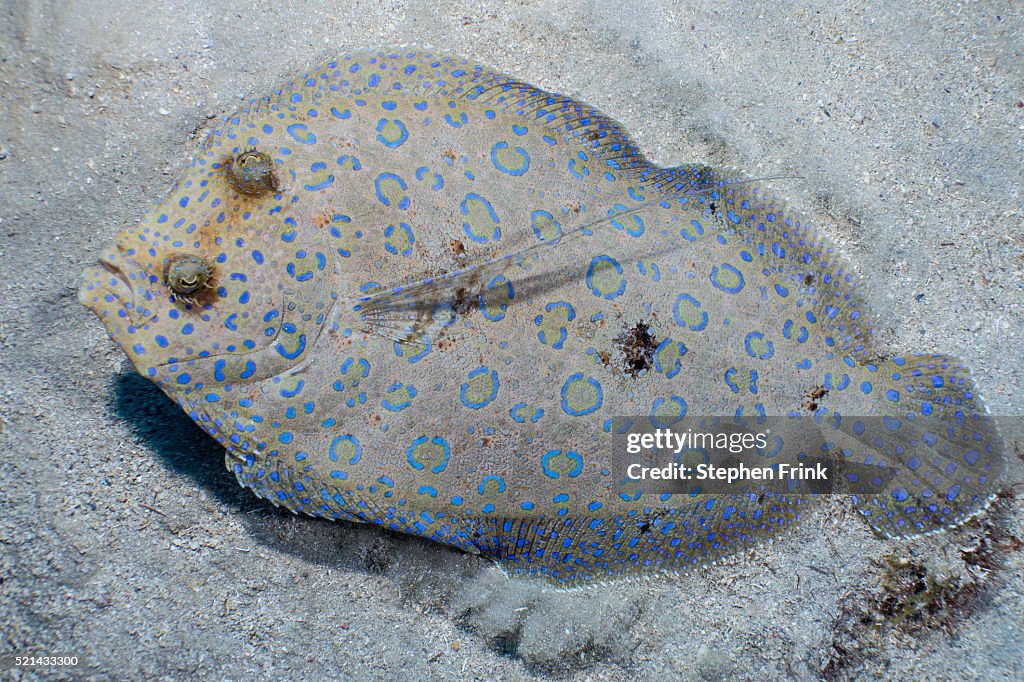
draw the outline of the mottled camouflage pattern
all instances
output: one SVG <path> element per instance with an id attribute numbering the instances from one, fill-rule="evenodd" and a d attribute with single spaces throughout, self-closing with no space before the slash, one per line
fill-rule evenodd
<path id="1" fill-rule="evenodd" d="M 886 429 L 844 440 L 844 457 L 889 471 L 892 483 L 856 501 L 873 526 L 893 535 L 909 535 L 955 525 L 986 506 L 1002 468 L 1002 445 L 964 366 L 947 355 L 892 357 L 872 343 L 870 315 L 834 249 L 763 185 L 702 165 L 665 169 L 648 164 L 614 121 L 564 96 L 549 94 L 457 57 L 385 52 L 339 58 L 223 120 L 170 194 L 86 272 L 79 299 L 96 313 L 135 365 L 227 449 L 226 464 L 244 486 L 276 505 L 314 516 L 379 524 L 503 560 L 515 572 L 539 572 L 560 583 L 683 567 L 724 555 L 767 537 L 799 518 L 810 495 L 659 496 L 620 486 L 610 468 L 612 417 L 652 416 L 658 424 L 701 415 L 813 415 L 820 418 L 886 417 Z M 199 256 L 214 269 L 207 288 L 181 301 L 166 286 L 167 259 L 180 254 Z M 254 150 L 274 161 L 264 167 L 241 155 Z"/>

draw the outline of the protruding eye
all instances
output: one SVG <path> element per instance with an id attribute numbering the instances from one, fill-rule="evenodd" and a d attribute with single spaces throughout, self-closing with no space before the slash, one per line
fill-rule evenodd
<path id="1" fill-rule="evenodd" d="M 165 284 L 174 293 L 184 297 L 191 297 L 205 287 L 209 287 L 209 281 L 213 273 L 212 269 L 205 260 L 196 256 L 179 254 L 169 257 L 165 270 Z"/>
<path id="2" fill-rule="evenodd" d="M 255 196 L 277 191 L 277 182 L 274 172 L 274 162 L 266 153 L 254 150 L 249 150 L 240 154 L 226 164 L 226 174 L 229 184 L 239 193 Z"/>

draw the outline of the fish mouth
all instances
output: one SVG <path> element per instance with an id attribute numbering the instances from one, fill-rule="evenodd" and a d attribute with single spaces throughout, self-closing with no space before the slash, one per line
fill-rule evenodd
<path id="1" fill-rule="evenodd" d="M 146 277 L 140 268 L 124 257 L 116 247 L 101 253 L 96 265 L 88 267 L 84 270 L 78 293 L 78 301 L 99 316 L 109 328 L 112 319 L 122 318 L 133 324 L 138 324 L 151 316 L 150 311 L 139 309 L 136 303 L 136 287 L 143 286 L 146 281 Z"/>
<path id="2" fill-rule="evenodd" d="M 121 269 L 116 261 L 108 255 L 102 255 L 99 260 L 99 264 L 105 271 L 115 276 L 120 280 L 121 288 L 126 289 L 130 297 L 134 300 L 134 290 L 127 276 Z"/>

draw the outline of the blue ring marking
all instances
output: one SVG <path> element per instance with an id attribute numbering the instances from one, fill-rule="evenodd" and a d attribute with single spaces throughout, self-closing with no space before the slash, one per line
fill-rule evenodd
<path id="1" fill-rule="evenodd" d="M 624 293 L 626 286 L 626 282 L 623 276 L 617 290 L 610 294 L 603 293 L 593 285 L 593 280 L 594 272 L 599 263 L 610 263 L 620 277 L 623 275 L 623 270 L 619 263 L 614 259 L 605 255 L 601 255 L 592 259 L 587 273 L 586 280 L 587 285 L 591 290 L 595 296 L 602 297 L 608 300 L 613 299 Z"/>
<path id="2" fill-rule="evenodd" d="M 408 137 L 408 132 L 406 127 L 402 121 L 398 119 L 393 119 L 381 118 L 378 122 L 376 129 L 377 133 L 377 140 L 390 148 L 396 148 L 406 141 Z M 391 141 L 384 137 L 381 133 L 389 122 L 396 124 L 400 130 L 401 136 L 395 141 Z"/>
<path id="3" fill-rule="evenodd" d="M 497 156 L 500 151 L 509 147 L 508 142 L 502 141 L 495 144 L 491 152 L 491 158 L 492 162 L 497 169 L 502 172 L 512 176 L 521 176 L 529 170 L 530 162 L 530 156 L 522 147 L 516 146 L 514 150 L 521 155 L 523 160 L 521 167 L 517 168 L 510 168 L 505 166 L 499 161 Z"/>
<path id="4" fill-rule="evenodd" d="M 415 239 L 411 227 L 403 222 L 399 222 L 399 228 L 406 232 L 409 240 L 409 247 L 400 252 L 402 256 L 409 256 L 412 252 L 412 247 L 415 243 Z M 398 250 L 389 242 L 385 242 L 385 248 L 390 254 L 399 255 Z M 385 229 L 385 237 L 390 238 L 396 229 L 394 225 L 389 224 Z"/>
<path id="5" fill-rule="evenodd" d="M 280 389 L 280 394 L 282 397 L 289 398 L 294 397 L 299 394 L 302 390 L 304 386 L 304 380 L 300 379 L 297 383 L 296 388 L 290 391 L 285 389 Z"/>
<path id="6" fill-rule="evenodd" d="M 462 216 L 467 216 L 469 211 L 468 206 L 469 201 L 476 200 L 482 203 L 486 208 L 494 225 L 494 230 L 492 238 L 495 242 L 500 239 L 501 233 L 499 225 L 500 221 L 489 201 L 478 194 L 474 193 L 468 193 L 461 203 L 460 208 Z M 472 233 L 468 222 L 464 222 L 464 231 L 470 239 L 477 243 L 487 243 L 488 237 L 478 237 Z"/>
<path id="7" fill-rule="evenodd" d="M 597 391 L 597 398 L 594 405 L 579 411 L 570 408 L 567 403 L 567 398 L 570 385 L 577 381 L 583 381 L 583 373 L 576 373 L 569 377 L 569 378 L 563 386 L 561 393 L 563 411 L 572 416 L 581 416 L 593 413 L 600 407 L 603 401 L 603 391 L 599 382 L 591 377 L 587 377 L 587 382 Z"/>
<path id="8" fill-rule="evenodd" d="M 740 292 L 745 286 L 745 280 L 743 274 L 736 268 L 729 264 L 722 264 L 720 269 L 732 272 L 738 279 L 738 284 L 734 287 L 728 287 L 723 285 L 718 282 L 718 278 L 720 270 L 719 267 L 713 267 L 710 277 L 711 283 L 718 289 L 727 293 L 732 294 Z"/>
<path id="9" fill-rule="evenodd" d="M 276 343 L 276 351 L 282 356 L 287 359 L 294 359 L 300 355 L 305 350 L 306 342 L 306 337 L 304 334 L 300 334 L 299 339 L 299 344 L 296 350 L 292 352 L 287 351 L 279 339 Z"/>
<path id="10" fill-rule="evenodd" d="M 666 421 L 662 421 L 655 413 L 661 405 L 665 403 L 665 399 L 659 397 L 654 401 L 649 415 L 649 419 L 656 428 L 667 428 L 681 419 L 686 415 L 688 407 L 684 399 L 679 396 L 671 396 L 668 400 L 678 405 L 679 409 L 677 416 L 666 417 Z"/>
<path id="11" fill-rule="evenodd" d="M 547 241 L 541 234 L 537 224 L 537 219 L 540 217 L 548 218 L 555 227 L 557 231 L 557 235 L 550 241 L 556 241 L 562 237 L 562 228 L 559 221 L 555 220 L 553 215 L 550 212 L 543 210 L 532 211 L 531 218 L 532 226 L 536 236 L 543 241 Z"/>
<path id="12" fill-rule="evenodd" d="M 339 111 L 337 108 L 332 106 L 330 112 L 336 117 L 340 119 L 346 119 L 351 117 L 351 113 L 347 108 L 343 111 Z"/>
<path id="13" fill-rule="evenodd" d="M 740 390 L 738 386 L 732 381 L 732 377 L 738 372 L 735 368 L 730 368 L 725 372 L 724 379 L 725 383 L 733 392 L 738 394 Z"/>
<path id="14" fill-rule="evenodd" d="M 679 316 L 679 304 L 686 301 L 694 306 L 699 310 L 702 305 L 690 295 L 683 293 L 678 296 L 674 305 L 673 312 L 675 321 L 680 327 L 688 328 L 693 331 L 701 331 L 707 327 L 708 321 L 708 314 L 704 311 L 700 311 L 702 316 L 701 322 L 695 325 L 689 325 Z"/>
<path id="15" fill-rule="evenodd" d="M 433 173 L 434 179 L 434 185 L 430 188 L 435 191 L 442 189 L 444 185 L 442 176 L 437 173 Z M 430 172 L 428 167 L 422 166 L 417 169 L 415 174 L 417 181 L 422 181 L 425 175 Z"/>
<path id="16" fill-rule="evenodd" d="M 681 236 L 688 241 L 695 241 L 698 237 L 691 235 L 687 227 L 683 227 L 680 232 Z M 698 236 L 705 234 L 702 225 L 696 220 L 691 220 L 691 224 L 696 230 Z"/>
<path id="17" fill-rule="evenodd" d="M 288 126 L 287 131 L 293 139 L 302 144 L 311 145 L 316 143 L 316 136 L 311 132 L 309 132 L 305 124 L 297 123 Z"/>
<path id="18" fill-rule="evenodd" d="M 304 187 L 307 191 L 316 191 L 324 189 L 331 186 L 335 180 L 335 176 L 329 175 L 326 179 L 319 183 L 315 185 L 305 184 Z"/>
<path id="19" fill-rule="evenodd" d="M 770 359 L 774 354 L 774 347 L 771 341 L 766 341 L 767 349 L 763 354 L 759 355 L 755 354 L 751 345 L 753 341 L 764 339 L 764 334 L 756 331 L 748 334 L 745 339 L 745 347 L 747 352 L 750 357 L 760 359 Z"/>
<path id="20" fill-rule="evenodd" d="M 560 477 L 559 473 L 549 468 L 549 462 L 552 458 L 563 454 L 561 450 L 549 450 L 542 458 L 541 462 L 543 471 L 549 478 L 556 479 Z M 576 477 L 582 472 L 583 466 L 583 458 L 576 451 L 567 451 L 564 456 L 577 463 L 573 470 L 566 474 L 570 477 Z"/>
<path id="21" fill-rule="evenodd" d="M 425 339 L 425 342 L 423 350 L 416 354 L 408 358 L 408 362 L 413 363 L 417 362 L 427 355 L 433 347 L 429 339 Z M 397 357 L 404 357 L 404 348 L 400 342 L 396 341 L 394 343 L 394 351 Z"/>
<path id="22" fill-rule="evenodd" d="M 384 180 L 390 179 L 396 181 L 402 191 L 407 191 L 407 185 L 401 177 L 393 173 L 387 172 L 381 174 L 374 180 L 375 189 L 378 200 L 385 206 L 391 206 L 390 200 L 385 197 L 381 190 L 381 185 Z M 409 206 L 409 199 L 406 195 L 399 203 L 398 208 L 404 210 Z"/>
<path id="23" fill-rule="evenodd" d="M 395 383 L 386 390 L 387 395 L 393 393 L 404 387 L 408 389 L 408 398 L 405 402 L 399 403 L 392 402 L 387 398 L 383 398 L 382 403 L 383 407 L 389 411 L 398 412 L 410 406 L 417 393 L 416 389 L 410 385 L 404 385 L 401 383 Z"/>
<path id="24" fill-rule="evenodd" d="M 490 281 L 486 287 L 487 291 L 491 291 L 495 289 L 497 284 L 504 282 L 507 287 L 508 301 L 514 300 L 514 291 L 512 283 L 506 279 L 504 275 L 497 275 Z M 499 304 L 500 311 L 496 315 L 492 315 L 488 312 L 484 303 L 484 297 L 482 294 L 480 298 L 482 315 L 487 319 L 491 321 L 499 321 L 504 319 L 508 304 L 503 302 Z"/>
<path id="25" fill-rule="evenodd" d="M 577 159 L 570 159 L 568 163 L 568 169 L 573 176 L 577 179 L 583 179 L 587 176 L 589 176 L 589 168 L 583 166 L 582 174 L 576 170 Z"/>
<path id="26" fill-rule="evenodd" d="M 468 118 L 467 114 L 463 112 L 460 116 L 458 121 L 452 118 L 451 114 L 445 114 L 444 118 L 447 123 L 451 126 L 455 128 L 461 128 L 464 124 L 468 123 Z"/>
<path id="27" fill-rule="evenodd" d="M 332 462 L 338 462 L 338 457 L 337 448 L 341 443 L 346 441 L 352 443 L 355 447 L 355 452 L 349 461 L 349 465 L 355 465 L 360 461 L 362 453 L 360 444 L 357 438 L 351 435 L 338 436 L 333 440 L 329 450 L 329 456 Z"/>
<path id="28" fill-rule="evenodd" d="M 499 486 L 497 493 L 504 493 L 506 489 L 506 485 L 502 476 L 498 475 L 488 475 L 482 479 L 478 487 L 478 494 L 481 495 L 485 494 L 487 483 L 491 481 L 496 481 Z"/>
<path id="29" fill-rule="evenodd" d="M 483 366 L 470 371 L 467 378 L 472 379 L 477 376 L 490 371 L 492 383 L 492 390 L 491 395 L 480 402 L 471 402 L 467 400 L 466 396 L 469 386 L 468 381 L 461 385 L 460 396 L 463 405 L 472 409 L 478 409 L 487 405 L 495 399 L 497 395 L 499 387 L 499 379 L 496 371 Z"/>
<path id="30" fill-rule="evenodd" d="M 625 231 L 632 236 L 639 237 L 644 233 L 645 227 L 643 220 L 639 215 L 633 215 L 632 218 L 636 224 L 636 228 L 627 228 L 613 217 L 628 210 L 627 206 L 617 203 L 608 211 L 608 217 L 611 219 L 610 222 L 616 229 Z"/>
<path id="31" fill-rule="evenodd" d="M 434 437 L 429 439 L 432 444 L 442 446 L 444 451 L 444 458 L 442 462 L 430 470 L 433 473 L 438 474 L 442 472 L 446 467 L 450 458 L 450 449 L 447 441 L 440 437 Z M 413 441 L 407 452 L 408 463 L 416 470 L 422 470 L 425 465 L 415 459 L 413 454 L 415 449 L 420 445 L 428 441 L 428 437 L 423 436 Z"/>

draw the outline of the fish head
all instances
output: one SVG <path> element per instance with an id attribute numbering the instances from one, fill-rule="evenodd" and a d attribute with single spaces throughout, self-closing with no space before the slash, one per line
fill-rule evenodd
<path id="1" fill-rule="evenodd" d="M 95 313 L 141 374 L 148 377 L 170 395 L 257 380 L 281 373 L 303 361 L 336 299 L 329 285 L 330 269 L 320 225 L 303 217 L 304 207 L 297 205 L 288 180 L 295 177 L 282 160 L 281 149 L 270 140 L 259 149 L 233 145 L 247 122 L 236 119 L 210 135 L 208 141 L 164 200 L 145 214 L 139 224 L 125 229 L 101 255 L 98 264 L 85 270 L 77 298 Z"/>

